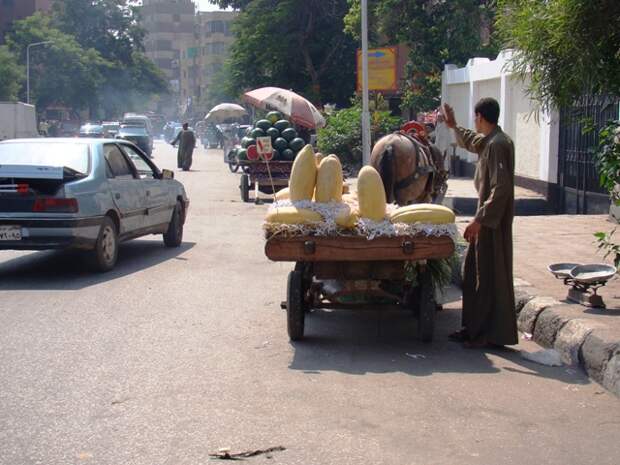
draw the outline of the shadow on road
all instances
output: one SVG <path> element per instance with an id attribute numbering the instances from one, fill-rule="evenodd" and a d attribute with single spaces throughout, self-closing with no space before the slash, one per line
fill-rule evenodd
<path id="1" fill-rule="evenodd" d="M 133 240 L 121 245 L 116 266 L 112 271 L 105 273 L 99 273 L 92 270 L 85 259 L 84 253 L 77 251 L 50 251 L 34 252 L 0 263 L 0 290 L 80 290 L 103 282 L 107 282 L 141 271 L 172 259 L 186 260 L 181 255 L 195 246 L 195 242 L 185 242 L 178 248 L 166 248 L 160 240 Z"/>
<path id="2" fill-rule="evenodd" d="M 427 376 L 439 373 L 492 374 L 508 371 L 525 375 L 555 379 L 568 384 L 586 384 L 590 382 L 586 376 L 564 367 L 548 367 L 524 360 L 517 349 L 466 349 L 460 344 L 448 340 L 447 335 L 460 327 L 460 308 L 451 308 L 437 313 L 434 342 L 428 344 L 420 342 L 416 339 L 417 322 L 410 313 L 402 311 L 336 311 L 332 312 L 316 311 L 306 316 L 305 336 L 303 341 L 292 343 L 295 350 L 290 369 L 316 374 L 326 371 L 335 371 L 348 374 L 385 373 L 400 372 L 413 376 Z"/>

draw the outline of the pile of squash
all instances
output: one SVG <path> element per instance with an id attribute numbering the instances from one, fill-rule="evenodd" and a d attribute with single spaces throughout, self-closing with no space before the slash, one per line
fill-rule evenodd
<path id="1" fill-rule="evenodd" d="M 382 180 L 378 172 L 372 166 L 364 166 L 358 174 L 357 194 L 344 194 L 342 165 L 336 155 L 324 156 L 320 153 L 315 154 L 311 145 L 306 145 L 298 154 L 293 164 L 288 188 L 280 191 L 276 195 L 276 201 L 289 200 L 293 203 L 303 201 L 335 204 L 336 215 L 335 220 L 338 226 L 348 229 L 353 229 L 361 218 L 377 222 L 388 220 L 393 223 L 449 224 L 455 222 L 455 216 L 451 209 L 441 205 L 429 204 L 416 204 L 394 209 L 388 214 L 385 192 Z M 277 224 L 311 224 L 323 221 L 322 215 L 313 209 L 284 206 L 271 209 L 266 218 L 266 223 Z"/>

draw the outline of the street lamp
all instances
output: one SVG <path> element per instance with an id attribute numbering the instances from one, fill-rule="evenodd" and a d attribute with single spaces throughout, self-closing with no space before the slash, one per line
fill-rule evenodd
<path id="1" fill-rule="evenodd" d="M 54 42 L 52 41 L 41 41 L 43 42 L 32 43 L 27 46 L 27 54 L 26 52 L 27 58 L 27 103 L 30 104 L 30 48 L 36 46 L 50 44 Z"/>

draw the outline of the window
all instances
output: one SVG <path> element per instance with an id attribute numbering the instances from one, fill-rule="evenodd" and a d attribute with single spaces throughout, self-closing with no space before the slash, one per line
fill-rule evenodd
<path id="1" fill-rule="evenodd" d="M 133 178 L 133 173 L 131 167 L 118 147 L 114 144 L 106 144 L 104 147 L 104 156 L 108 163 L 112 177 L 129 177 Z"/>
<path id="2" fill-rule="evenodd" d="M 130 159 L 136 168 L 138 173 L 141 178 L 157 178 L 156 174 L 151 167 L 142 157 L 135 149 L 128 145 L 122 144 L 122 147 L 125 153 Z"/>
<path id="3" fill-rule="evenodd" d="M 16 164 L 34 166 L 41 165 L 45 166 L 64 167 L 71 169 L 84 174 L 88 174 L 90 165 L 89 148 L 88 144 L 82 143 L 38 142 L 26 142 L 16 139 L 17 140 L 3 143 L 0 147 L 0 164 Z"/>

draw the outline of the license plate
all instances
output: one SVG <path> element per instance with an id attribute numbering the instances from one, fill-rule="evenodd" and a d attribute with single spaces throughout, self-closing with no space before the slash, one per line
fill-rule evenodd
<path id="1" fill-rule="evenodd" d="M 4 226 L 0 225 L 0 241 L 18 241 L 22 239 L 21 226 Z"/>

